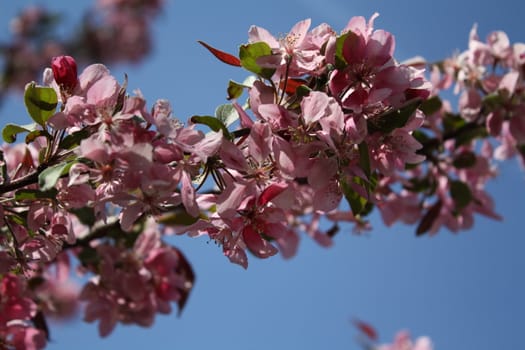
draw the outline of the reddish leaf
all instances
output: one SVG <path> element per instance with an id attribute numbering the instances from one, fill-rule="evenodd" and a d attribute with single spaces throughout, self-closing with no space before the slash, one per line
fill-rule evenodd
<path id="1" fill-rule="evenodd" d="M 234 66 L 240 67 L 242 65 L 241 64 L 240 60 L 236 57 L 230 54 L 217 49 L 211 46 L 204 42 L 199 40 L 198 42 L 206 48 L 217 58 L 221 61 L 227 64 Z"/>
<path id="2" fill-rule="evenodd" d="M 416 236 L 420 236 L 424 234 L 428 231 L 429 231 L 441 212 L 442 204 L 441 200 L 438 200 L 436 203 L 431 206 L 427 212 L 423 217 L 420 222 L 416 230 Z"/>
<path id="3" fill-rule="evenodd" d="M 185 281 L 184 285 L 179 288 L 179 292 L 181 293 L 181 299 L 177 302 L 178 306 L 178 317 L 182 313 L 194 284 L 195 280 L 195 275 L 192 268 L 190 264 L 186 258 L 179 249 L 173 248 L 178 256 L 179 260 L 179 264 L 176 269 L 176 272 L 184 277 Z"/>
<path id="4" fill-rule="evenodd" d="M 288 94 L 294 94 L 296 90 L 299 86 L 307 84 L 306 83 L 306 81 L 301 79 L 293 78 L 289 78 L 286 82 L 282 81 L 280 83 L 280 89 L 281 89 L 285 88 L 285 92 Z"/>
<path id="5" fill-rule="evenodd" d="M 374 341 L 377 341 L 378 337 L 378 335 L 375 329 L 370 325 L 362 321 L 358 320 L 354 320 L 353 322 L 356 327 L 364 334 L 370 339 Z"/>

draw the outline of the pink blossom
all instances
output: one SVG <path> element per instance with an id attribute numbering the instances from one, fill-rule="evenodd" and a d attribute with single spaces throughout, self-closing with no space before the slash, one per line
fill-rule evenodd
<path id="1" fill-rule="evenodd" d="M 397 333 L 394 340 L 393 344 L 387 344 L 379 346 L 377 350 L 433 350 L 433 345 L 429 337 L 420 337 L 413 341 L 412 340 L 409 333 L 405 331 L 400 331 L 402 332 Z"/>
<path id="2" fill-rule="evenodd" d="M 46 334 L 41 330 L 34 327 L 30 321 L 37 314 L 37 306 L 27 293 L 25 279 L 11 273 L 0 276 L 0 343 L 16 349 L 41 349 L 45 347 L 46 343 Z"/>
<path id="3" fill-rule="evenodd" d="M 392 192 L 383 198 L 378 204 L 378 209 L 379 209 L 384 223 L 388 226 L 390 226 L 398 220 L 408 224 L 414 224 L 420 219 L 422 214 L 419 196 L 415 193 L 404 190 L 399 193 Z"/>
<path id="4" fill-rule="evenodd" d="M 395 170 L 404 170 L 406 164 L 417 164 L 425 160 L 425 156 L 416 153 L 422 146 L 407 130 L 401 129 L 395 129 L 389 136 L 372 136 L 367 139 L 370 149 L 370 155 L 375 167 L 385 174 L 390 174 Z"/>
<path id="5" fill-rule="evenodd" d="M 314 72 L 319 69 L 323 59 L 319 51 L 320 47 L 314 47 L 310 44 L 316 39 L 306 41 L 308 30 L 311 24 L 311 19 L 305 19 L 295 24 L 284 38 L 278 40 L 265 29 L 257 26 L 252 26 L 249 31 L 249 42 L 253 43 L 258 42 L 266 42 L 272 50 L 273 56 L 263 57 L 258 60 L 258 63 L 266 67 L 277 68 L 279 75 L 284 78 L 286 68 L 290 76 L 299 76 Z"/>

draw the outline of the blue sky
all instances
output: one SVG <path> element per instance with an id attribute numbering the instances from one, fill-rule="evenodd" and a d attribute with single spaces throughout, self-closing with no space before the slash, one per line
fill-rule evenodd
<path id="1" fill-rule="evenodd" d="M 266 260 L 251 260 L 247 271 L 228 262 L 218 247 L 204 239 L 177 238 L 172 241 L 184 251 L 197 273 L 196 286 L 182 315 L 159 316 L 151 329 L 120 325 L 108 339 L 100 339 L 95 326 L 78 321 L 53 327 L 52 341 L 47 349 L 143 349 L 153 345 L 156 349 L 359 349 L 351 319 L 357 317 L 375 325 L 383 342 L 389 341 L 398 329 L 409 329 L 414 336 L 429 335 L 438 350 L 483 350 L 520 348 L 525 321 L 524 236 L 522 218 L 525 202 L 524 172 L 514 159 L 501 165 L 501 175 L 488 186 L 505 221 L 497 222 L 477 217 L 474 229 L 455 235 L 443 229 L 437 236 L 415 238 L 414 227 L 399 225 L 387 229 L 374 215 L 374 230 L 365 236 L 353 236 L 350 227 L 343 227 L 331 249 L 322 248 L 303 238 L 297 257 L 286 261 L 279 256 Z M 313 26 L 325 22 L 340 30 L 355 15 L 371 16 L 376 11 L 380 13 L 375 25 L 396 35 L 396 57 L 401 60 L 417 55 L 435 60 L 467 47 L 468 33 L 474 23 L 478 23 L 480 36 L 499 29 L 506 31 L 512 42 L 525 41 L 522 18 L 525 4 L 510 0 L 501 0 L 496 3 L 477 1 L 358 1 L 328 0 L 243 2 L 239 1 L 168 1 L 166 9 L 155 25 L 154 52 L 143 65 L 111 67 L 116 76 L 129 75 L 129 90 L 139 88 L 151 104 L 158 98 L 170 99 L 176 116 L 183 120 L 194 114 L 211 114 L 217 105 L 224 103 L 228 79 L 241 80 L 247 75 L 244 71 L 217 62 L 196 40 L 202 40 L 214 46 L 233 53 L 247 40 L 247 30 L 252 23 L 261 26 L 276 34 L 286 33 L 299 19 L 312 18 Z M 73 24 L 89 1 L 77 1 L 56 0 L 36 2 L 67 13 L 66 23 Z M 35 2 L 0 0 L 0 38 L 4 39 L 8 20 L 22 6 Z M 20 119 L 24 112 L 20 97 L 13 96 L 0 111 L 1 124 Z"/>

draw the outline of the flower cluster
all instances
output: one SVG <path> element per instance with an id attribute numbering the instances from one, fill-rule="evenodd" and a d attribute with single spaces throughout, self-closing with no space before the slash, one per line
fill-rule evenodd
<path id="1" fill-rule="evenodd" d="M 33 325 L 32 320 L 37 316 L 38 308 L 36 304 L 29 296 L 27 292 L 26 283 L 24 278 L 11 273 L 1 274 L 0 283 L 0 347 L 7 349 L 41 349 L 45 347 L 47 334 L 42 330 L 37 328 Z"/>
<path id="2" fill-rule="evenodd" d="M 161 242 L 158 228 L 151 219 L 145 222 L 146 227 L 131 249 L 107 244 L 96 245 L 93 252 L 97 259 L 88 263 L 84 266 L 96 274 L 84 287 L 80 295 L 80 300 L 87 301 L 84 319 L 88 322 L 99 320 L 99 331 L 102 336 L 107 336 L 119 321 L 124 324 L 134 323 L 145 327 L 152 326 L 156 312 L 171 313 L 171 307 L 170 302 L 176 302 L 182 308 L 193 285 L 193 274 L 184 257 L 178 250 Z"/>
<path id="3" fill-rule="evenodd" d="M 496 160 L 502 160 L 517 155 L 523 164 L 525 157 L 525 141 L 523 132 L 525 123 L 525 99 L 524 71 L 525 43 L 511 44 L 506 34 L 500 31 L 489 33 L 485 42 L 480 41 L 475 25 L 470 34 L 469 49 L 456 56 L 431 65 L 432 95 L 423 109 L 427 117 L 415 135 L 423 147 L 419 152 L 427 157 L 427 161 L 399 176 L 386 178 L 381 181 L 380 210 L 385 223 L 389 225 L 398 220 L 411 224 L 420 221 L 417 231 L 420 235 L 426 232 L 435 233 L 443 226 L 454 232 L 472 227 L 476 213 L 495 219 L 501 219 L 494 209 L 494 203 L 485 189 L 486 183 L 497 175 Z M 450 101 L 442 100 L 437 94 L 452 87 L 458 96 L 458 113 L 453 113 Z M 399 192 L 395 190 L 400 182 L 403 186 Z"/>
<path id="4" fill-rule="evenodd" d="M 85 321 L 98 321 L 100 335 L 107 336 L 118 323 L 151 326 L 157 313 L 169 313 L 174 302 L 181 312 L 194 284 L 193 269 L 179 250 L 166 242 L 176 235 L 205 236 L 217 243 L 230 261 L 247 269 L 249 255 L 266 259 L 280 252 L 285 259 L 294 256 L 303 234 L 328 247 L 342 222 L 353 223 L 355 233 L 371 229 L 367 217 L 377 206 L 387 226 L 399 220 L 417 226 L 416 234 L 435 233 L 443 226 L 455 231 L 471 227 L 476 213 L 499 219 L 483 186 L 496 174 L 491 159 L 498 153 L 524 152 L 522 133 L 523 45 L 510 46 L 502 33 L 492 34 L 485 45 L 472 33 L 470 51 L 433 69 L 429 82 L 420 64 L 396 61 L 394 35 L 374 28 L 375 13 L 370 20 L 354 16 L 339 33 L 325 23 L 311 29 L 311 20 L 300 21 L 283 37 L 277 38 L 264 28 L 254 26 L 248 31 L 248 42 L 240 47 L 238 57 L 201 43 L 222 62 L 248 70 L 253 75 L 243 83 L 229 82 L 228 103 L 218 107 L 214 116 L 195 115 L 184 124 L 174 117 L 168 100 L 157 100 L 150 109 L 140 92 L 126 93 L 127 81 L 119 82 L 103 64 L 90 64 L 78 75 L 77 61 L 71 56 L 56 56 L 43 74 L 43 85 L 26 84 L 24 100 L 33 125 L 7 125 L 1 134 L 9 144 L 2 146 L 0 159 L 0 279 L 6 286 L 0 300 L 0 310 L 10 310 L 11 302 L 25 306 L 20 314 L 0 313 L 0 345 L 25 341 L 25 347 L 41 348 L 49 334 L 43 320 L 47 316 L 68 316 L 75 308 L 75 301 L 85 302 Z M 91 277 L 77 296 L 72 286 L 58 298 L 52 293 L 63 284 L 70 256 L 78 260 L 78 271 Z M 148 11 L 143 8 L 151 1 L 100 1 L 104 11 L 157 13 L 159 2 Z M 451 113 L 450 103 L 439 98 L 437 92 L 450 86 L 455 79 L 460 96 L 460 114 Z M 498 138 L 504 151 L 494 151 L 488 136 Z M 405 335 L 392 348 L 413 347 Z M 489 75 L 484 69 L 485 65 L 496 67 Z M 23 134 L 26 143 L 13 144 Z"/>

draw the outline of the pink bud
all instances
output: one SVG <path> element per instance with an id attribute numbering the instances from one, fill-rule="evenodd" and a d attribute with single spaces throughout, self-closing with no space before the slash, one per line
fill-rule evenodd
<path id="1" fill-rule="evenodd" d="M 77 66 L 75 61 L 73 57 L 69 56 L 57 56 L 52 59 L 51 66 L 55 80 L 60 87 L 70 92 L 76 87 L 78 79 L 77 76 Z"/>

